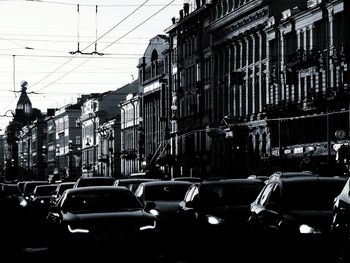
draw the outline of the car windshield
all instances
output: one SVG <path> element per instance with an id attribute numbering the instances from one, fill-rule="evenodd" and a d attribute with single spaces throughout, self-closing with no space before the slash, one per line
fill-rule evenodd
<path id="1" fill-rule="evenodd" d="M 291 182 L 284 185 L 283 190 L 283 206 L 288 210 L 308 210 L 321 211 L 332 210 L 333 202 L 334 198 L 340 193 L 344 185 L 343 181 L 301 181 L 297 182 Z"/>
<path id="2" fill-rule="evenodd" d="M 34 194 L 37 196 L 49 196 L 53 193 L 57 186 L 55 185 L 48 185 L 46 186 L 37 186 L 34 191 Z"/>
<path id="3" fill-rule="evenodd" d="M 114 184 L 115 180 L 116 179 L 110 178 L 83 178 L 85 179 L 80 179 L 77 184 L 78 187 L 95 186 L 111 186 Z"/>
<path id="4" fill-rule="evenodd" d="M 64 200 L 62 204 L 63 211 L 74 212 L 97 212 L 110 212 L 123 210 L 134 209 L 139 209 L 143 207 L 138 200 L 131 192 L 127 191 L 91 191 L 87 192 L 77 192 L 69 193 Z"/>
<path id="5" fill-rule="evenodd" d="M 59 187 L 58 194 L 62 194 L 65 190 L 73 188 L 74 184 L 74 183 L 70 184 L 61 184 Z"/>
<path id="6" fill-rule="evenodd" d="M 202 188 L 200 194 L 201 205 L 206 206 L 235 206 L 248 205 L 254 201 L 256 197 L 259 193 L 263 186 L 256 184 L 229 184 L 225 185 L 223 184 L 221 185 L 208 185 Z"/>
<path id="7" fill-rule="evenodd" d="M 145 190 L 145 200 L 154 201 L 179 201 L 183 199 L 189 187 L 189 185 L 153 185 L 151 186 L 147 186 Z"/>

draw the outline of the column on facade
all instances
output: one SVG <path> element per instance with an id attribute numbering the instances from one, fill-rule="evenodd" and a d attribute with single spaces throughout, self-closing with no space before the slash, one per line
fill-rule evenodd
<path id="1" fill-rule="evenodd" d="M 285 47 L 284 34 L 284 30 L 280 30 L 280 46 L 281 58 L 280 56 L 281 62 L 280 64 L 281 70 L 280 72 L 285 76 Z M 285 100 L 286 98 L 286 86 L 285 79 L 283 76 L 281 79 L 281 100 Z"/>
<path id="2" fill-rule="evenodd" d="M 227 46 L 225 45 L 223 45 L 221 49 L 222 51 L 222 59 L 221 63 L 222 75 L 222 85 L 220 85 L 220 93 L 221 91 L 220 97 L 221 97 L 220 101 L 222 104 L 221 106 L 219 118 L 221 118 L 226 114 L 227 108 L 228 103 L 227 105 L 228 98 L 226 93 L 228 88 L 226 85 L 227 84 L 225 80 L 226 80 L 226 75 L 225 77 L 226 72 L 227 54 Z"/>
<path id="3" fill-rule="evenodd" d="M 301 91 L 301 76 L 299 71 L 298 73 L 298 93 L 299 99 L 298 97 L 298 102 L 299 104 L 302 100 Z M 297 30 L 297 50 L 302 49 L 301 44 L 301 30 L 299 30 L 301 29 Z"/>
<path id="4" fill-rule="evenodd" d="M 262 112 L 263 99 L 262 88 L 262 76 L 263 72 L 262 67 L 263 67 L 262 60 L 263 60 L 262 53 L 262 49 L 263 45 L 262 40 L 262 36 L 260 31 L 258 31 L 257 34 L 257 36 L 259 40 L 259 65 L 258 63 L 259 69 L 259 84 L 258 82 L 259 88 L 259 93 L 258 112 Z"/>
<path id="5" fill-rule="evenodd" d="M 269 40 L 270 39 L 266 38 L 266 56 L 267 60 L 266 61 L 266 104 L 270 104 L 271 103 L 270 98 L 269 86 L 270 72 L 270 49 Z"/>
<path id="6" fill-rule="evenodd" d="M 251 96 L 252 114 L 255 114 L 256 112 L 256 102 L 255 98 L 256 94 L 255 95 L 256 87 L 256 68 L 255 61 L 256 63 L 255 57 L 256 47 L 255 49 L 256 42 L 255 40 L 256 36 L 254 33 L 252 36 L 251 34 L 252 42 L 252 48 L 251 46 L 252 54 L 252 87 Z"/>
<path id="7" fill-rule="evenodd" d="M 233 112 L 233 116 L 236 117 L 237 115 L 237 98 L 236 100 L 237 92 L 237 82 L 235 82 L 233 86 L 232 84 L 232 90 L 233 106 L 232 104 Z M 231 56 L 232 62 L 232 71 L 235 72 L 237 71 L 236 59 L 237 57 L 237 47 L 236 43 L 233 43 L 232 48 L 233 49 L 231 53 L 233 55 Z"/>
<path id="8" fill-rule="evenodd" d="M 325 47 L 328 49 L 329 55 L 329 59 L 333 54 L 334 41 L 333 38 L 334 33 L 333 30 L 334 23 L 333 13 L 333 9 L 329 9 L 331 10 L 328 10 L 328 36 L 325 37 L 328 37 L 328 47 Z M 329 73 L 328 71 L 329 77 L 328 75 L 330 87 L 334 87 L 335 82 L 334 77 L 333 70 L 334 72 L 334 66 L 332 61 L 330 58 L 329 65 Z"/>
<path id="9" fill-rule="evenodd" d="M 231 77 L 232 75 L 231 70 L 232 72 L 232 48 L 231 43 L 229 43 L 227 49 L 228 49 L 227 70 L 228 78 L 227 87 L 228 103 L 227 108 L 228 114 L 231 114 L 232 104 L 232 98 L 233 90 Z"/>
<path id="10" fill-rule="evenodd" d="M 245 51 L 246 59 L 245 57 L 246 63 L 246 74 L 245 88 L 246 86 L 245 93 L 245 114 L 248 115 L 249 113 L 249 53 L 250 49 L 249 46 L 249 36 L 245 38 L 246 46 L 246 53 Z"/>
<path id="11" fill-rule="evenodd" d="M 243 106 L 242 102 L 243 96 L 242 98 L 243 86 L 241 82 L 239 85 L 239 105 L 238 116 L 242 116 L 243 114 Z M 241 40 L 240 39 L 238 43 L 240 52 L 239 57 L 239 65 L 241 70 L 243 70 L 242 66 L 243 58 L 243 45 Z"/>

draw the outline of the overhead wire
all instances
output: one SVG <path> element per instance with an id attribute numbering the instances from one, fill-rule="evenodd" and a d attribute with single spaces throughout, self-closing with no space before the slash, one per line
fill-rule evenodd
<path id="1" fill-rule="evenodd" d="M 144 20 L 136 26 L 134 27 L 126 33 L 113 42 L 102 49 L 102 51 L 103 51 L 108 48 L 112 45 L 118 41 L 122 39 L 126 36 L 131 33 L 145 23 L 161 12 L 175 1 L 176 0 L 173 0 L 171 1 L 156 12 Z M 41 91 L 46 88 L 55 83 L 63 78 L 71 72 L 75 71 L 78 68 L 91 59 L 89 58 L 87 59 L 75 67 L 70 71 L 58 78 L 49 84 L 38 90 L 36 91 Z M 109 32 L 113 29 L 106 31 Z M 102 35 L 99 39 L 103 37 Z M 144 3 L 148 2 L 148 0 L 145 2 Z M 103 35 L 108 34 L 106 33 Z M 116 26 L 112 27 L 115 28 L 115 27 Z"/>
<path id="2" fill-rule="evenodd" d="M 146 4 L 149 0 L 147 0 L 144 2 L 135 9 L 109 30 L 101 36 L 100 37 L 98 40 L 100 39 L 109 33 L 122 23 L 127 19 L 130 17 Z M 42 78 L 38 81 L 33 84 L 32 87 L 34 87 L 49 77 L 67 64 L 72 60 L 77 57 L 76 55 L 74 56 L 64 63 L 51 73 Z M 83 51 L 90 47 L 90 46 L 94 44 L 95 41 L 83 49 Z M 49 86 L 44 86 L 44 87 L 36 91 L 40 91 L 48 87 Z M 57 79 L 54 83 L 58 81 L 60 79 Z M 62 78 L 67 75 L 66 73 Z M 74 70 L 77 68 L 79 67 L 75 67 Z"/>

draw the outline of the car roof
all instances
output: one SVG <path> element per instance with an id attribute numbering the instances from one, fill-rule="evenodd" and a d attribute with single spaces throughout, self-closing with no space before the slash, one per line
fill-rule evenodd
<path id="1" fill-rule="evenodd" d="M 250 179 L 242 178 L 244 179 L 238 178 L 236 179 L 227 179 L 214 181 L 204 181 L 200 183 L 197 184 L 202 185 L 220 185 L 237 184 L 255 184 L 264 185 L 263 181 L 258 179 Z"/>
<path id="2" fill-rule="evenodd" d="M 143 185 L 146 186 L 160 186 L 164 185 L 164 186 L 168 185 L 172 185 L 176 186 L 177 185 L 192 185 L 193 183 L 194 182 L 182 181 L 177 181 L 163 180 L 160 180 L 156 181 L 140 183 Z"/>
<path id="3" fill-rule="evenodd" d="M 124 187 L 112 186 L 90 186 L 86 187 L 76 188 L 71 188 L 66 190 L 67 193 L 78 193 L 91 192 L 108 191 L 106 190 L 113 191 L 130 191 L 130 190 Z"/>
<path id="4" fill-rule="evenodd" d="M 289 183 L 306 182 L 310 182 L 314 181 L 325 182 L 342 181 L 346 182 L 346 179 L 341 177 L 336 176 L 332 177 L 328 177 L 312 176 L 297 176 L 295 177 L 277 178 L 272 179 L 271 182 L 276 181 L 278 181 L 284 184 L 285 183 Z"/>

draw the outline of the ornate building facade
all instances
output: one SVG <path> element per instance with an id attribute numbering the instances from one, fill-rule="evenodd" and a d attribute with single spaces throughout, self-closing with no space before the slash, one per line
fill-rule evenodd
<path id="1" fill-rule="evenodd" d="M 196 1 L 196 7 L 190 14 L 184 14 L 185 7 L 180 13 L 180 19 L 173 19 L 173 25 L 166 30 L 171 38 L 173 62 L 173 105 L 177 116 L 172 121 L 175 125 L 172 148 L 182 170 L 186 167 L 187 173 L 203 175 L 206 170 L 213 176 L 241 177 L 249 174 L 272 169 L 298 169 L 298 163 L 307 155 L 319 164 L 326 163 L 331 166 L 334 161 L 337 147 L 347 143 L 349 135 L 348 90 L 348 56 L 346 52 L 349 42 L 344 32 L 349 23 L 349 6 L 343 1 L 300 0 L 291 2 L 285 1 L 247 1 L 219 0 L 217 1 Z M 209 167 L 202 166 L 200 160 L 204 160 Z"/>

